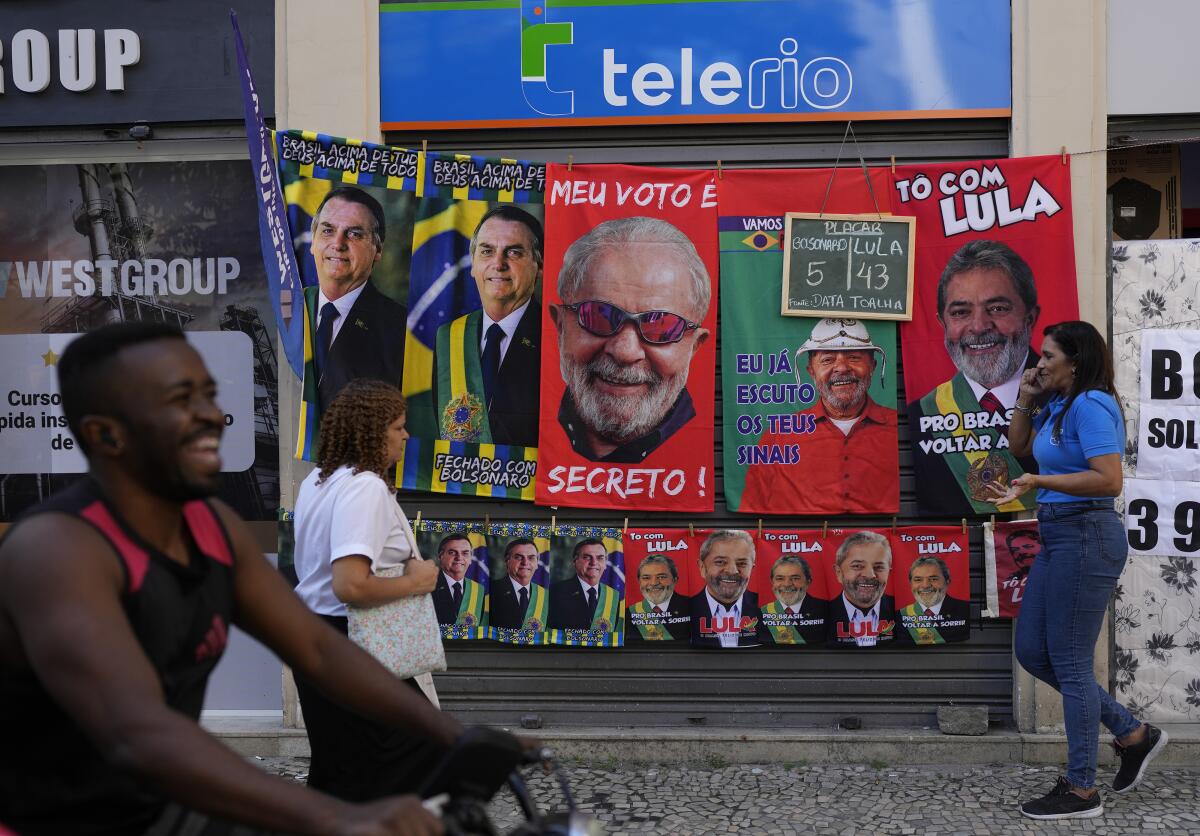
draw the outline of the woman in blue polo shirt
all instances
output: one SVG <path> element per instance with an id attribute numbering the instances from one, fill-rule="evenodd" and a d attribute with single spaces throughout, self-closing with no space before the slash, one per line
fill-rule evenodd
<path id="1" fill-rule="evenodd" d="M 1121 458 L 1125 447 L 1124 419 L 1116 397 L 1111 359 L 1103 338 L 1089 322 L 1069 321 L 1045 328 L 1039 364 L 1024 373 L 1007 436 L 1014 456 L 1034 455 L 1040 473 L 1021 475 L 1010 487 L 994 486 L 998 505 L 1036 488 L 1043 548 L 1030 572 L 1016 629 L 1015 650 L 1021 666 L 1062 694 L 1068 747 L 1068 769 L 1048 795 L 1022 804 L 1021 813 L 1034 819 L 1089 818 L 1103 814 L 1102 798 L 1095 786 L 1099 720 L 1113 733 L 1121 765 L 1111 787 L 1119 794 L 1133 789 L 1167 741 L 1166 732 L 1137 720 L 1096 681 L 1093 671 L 1094 648 L 1112 595 L 1126 561 L 1128 547 L 1123 523 L 1113 504 L 1122 487 Z"/>

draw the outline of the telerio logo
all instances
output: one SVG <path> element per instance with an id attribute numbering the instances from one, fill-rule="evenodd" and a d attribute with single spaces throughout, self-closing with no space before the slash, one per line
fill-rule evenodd
<path id="1" fill-rule="evenodd" d="M 700 98 L 711 105 L 721 107 L 733 105 L 745 95 L 750 109 L 757 110 L 776 104 L 781 110 L 797 109 L 801 99 L 812 109 L 827 110 L 839 108 L 850 98 L 853 85 L 853 75 L 848 64 L 840 58 L 829 56 L 814 57 L 800 68 L 797 39 L 787 37 L 780 40 L 779 55 L 753 60 L 745 72 L 728 61 L 715 61 L 699 69 L 698 85 L 692 47 L 680 47 L 678 64 L 674 71 L 664 63 L 649 62 L 636 67 L 626 85 L 624 77 L 629 73 L 629 64 L 618 61 L 616 49 L 603 49 L 603 92 L 605 100 L 612 107 L 627 107 L 630 93 L 638 103 L 647 107 L 659 107 L 667 104 L 677 95 L 680 107 L 696 104 L 697 85 Z"/>
<path id="2" fill-rule="evenodd" d="M 545 21 L 547 0 L 521 0 L 521 70 L 522 90 L 526 103 L 537 113 L 548 116 L 567 116 L 574 113 L 574 94 L 572 90 L 557 91 L 550 88 L 547 79 L 547 50 L 550 45 L 573 45 L 573 22 L 550 23 Z"/>

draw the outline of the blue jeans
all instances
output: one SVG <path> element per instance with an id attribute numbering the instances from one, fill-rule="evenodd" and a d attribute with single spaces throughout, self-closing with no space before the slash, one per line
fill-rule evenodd
<path id="1" fill-rule="evenodd" d="M 1015 649 L 1018 662 L 1030 673 L 1062 694 L 1068 749 L 1067 779 L 1078 788 L 1090 788 L 1095 784 L 1099 722 L 1119 738 L 1138 729 L 1141 724 L 1096 681 L 1093 670 L 1095 646 L 1109 602 L 1127 559 L 1128 549 L 1124 525 L 1109 499 L 1039 504 L 1038 517 L 1043 546 L 1030 572 L 1016 628 Z"/>

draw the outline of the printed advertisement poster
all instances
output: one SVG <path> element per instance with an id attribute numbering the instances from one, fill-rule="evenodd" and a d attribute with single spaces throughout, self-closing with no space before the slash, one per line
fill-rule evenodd
<path id="1" fill-rule="evenodd" d="M 627 585 L 625 645 L 655 642 L 664 647 L 686 647 L 690 636 L 690 610 L 689 599 L 698 586 L 694 540 L 686 529 L 628 529 L 623 540 L 625 561 L 635 580 Z"/>
<path id="2" fill-rule="evenodd" d="M 7 400 L 0 414 L 0 457 L 7 473 L 0 475 L 0 521 L 6 521 L 72 482 L 87 464 L 69 433 L 57 389 L 57 359 L 74 336 L 116 321 L 163 321 L 181 327 L 218 382 L 218 402 L 226 417 L 220 451 L 224 470 L 219 496 L 247 520 L 276 520 L 279 499 L 276 332 L 264 279 L 250 173 L 246 160 L 148 163 L 86 163 L 67 165 L 0 167 L 0 217 L 7 220 L 0 245 L 0 371 Z"/>
<path id="3" fill-rule="evenodd" d="M 931 646 L 966 640 L 970 633 L 970 596 L 968 534 L 960 527 L 912 526 L 900 530 L 891 538 L 894 562 L 894 584 L 898 621 L 895 632 L 897 645 Z"/>
<path id="4" fill-rule="evenodd" d="M 744 170 L 726 172 L 719 184 L 723 397 L 724 489 L 729 510 L 761 514 L 893 514 L 899 511 L 899 475 L 896 384 L 896 323 L 888 321 L 780 316 L 784 254 L 780 245 L 785 212 L 865 213 L 888 207 L 886 170 L 872 171 L 870 184 L 858 169 L 837 174 L 828 168 L 790 171 Z M 852 291 L 851 280 L 838 279 L 838 291 Z"/>
<path id="5" fill-rule="evenodd" d="M 872 648 L 892 645 L 896 638 L 897 622 L 895 563 L 891 539 L 885 530 L 831 530 L 823 541 L 822 564 L 832 592 L 826 624 L 827 646 L 841 648 Z"/>
<path id="6" fill-rule="evenodd" d="M 768 602 L 761 605 L 764 643 L 780 647 L 822 647 L 826 639 L 826 624 L 830 594 L 822 557 L 825 551 L 821 531 L 766 530 L 759 539 L 755 572 L 758 588 Z"/>
<path id="7" fill-rule="evenodd" d="M 536 459 L 542 241 L 541 202 L 545 173 L 541 163 L 432 154 L 291 130 L 277 135 L 279 161 L 299 268 L 305 287 L 304 393 L 297 456 L 313 457 L 321 411 L 352 378 L 369 377 L 396 383 L 409 400 L 408 427 L 411 436 L 397 470 L 397 487 L 492 497 L 532 499 Z"/>
<path id="8" fill-rule="evenodd" d="M 543 505 L 688 512 L 713 510 L 713 446 L 716 303 L 716 198 L 713 172 L 609 166 L 550 166 L 547 216 L 545 345 L 541 360 L 540 464 L 536 479 L 536 501 Z"/>
<path id="9" fill-rule="evenodd" d="M 1140 424 L 1136 473 L 1139 479 L 1163 479 L 1178 482 L 1200 483 L 1200 330 L 1148 330 L 1141 335 Z"/>
<path id="10" fill-rule="evenodd" d="M 691 640 L 695 647 L 726 649 L 760 646 L 766 642 L 759 601 L 759 588 L 754 570 L 758 559 L 760 538 L 752 532 L 738 529 L 720 529 L 708 531 L 697 531 L 689 540 L 696 555 L 699 574 L 698 590 L 690 597 Z"/>
<path id="11" fill-rule="evenodd" d="M 550 600 L 549 595 L 551 546 L 549 526 L 520 523 L 504 523 L 488 525 L 485 533 L 488 553 L 492 566 L 489 622 L 491 638 L 504 643 L 524 645 L 538 645 L 547 643 Z"/>
<path id="12" fill-rule="evenodd" d="M 621 529 L 574 526 L 558 526 L 551 541 L 548 638 L 551 643 L 587 647 L 620 647 L 623 643 L 625 612 L 625 570 Z"/>
<path id="13" fill-rule="evenodd" d="M 481 524 L 446 521 L 425 521 L 416 526 L 418 546 L 423 557 L 437 562 L 441 570 L 432 595 L 443 638 L 449 640 L 480 639 L 488 637 L 491 578 L 489 568 L 489 553 L 484 528 Z"/>
<path id="14" fill-rule="evenodd" d="M 988 611 L 985 616 L 995 618 L 1015 618 L 1019 612 L 1029 574 L 1035 559 L 1043 547 L 1037 520 L 1020 520 L 984 524 L 984 553 Z"/>
<path id="15" fill-rule="evenodd" d="M 897 167 L 892 177 L 892 212 L 917 217 L 914 318 L 900 327 L 919 513 L 923 515 L 958 516 L 1030 510 L 1035 502 L 1033 492 L 999 507 L 993 503 L 993 486 L 1006 487 L 1016 476 L 1036 467 L 1031 458 L 1019 460 L 1008 451 L 1006 432 L 1023 370 L 1036 364 L 1044 326 L 1078 318 L 1070 195 L 1070 168 L 1059 155 L 1040 157 Z"/>

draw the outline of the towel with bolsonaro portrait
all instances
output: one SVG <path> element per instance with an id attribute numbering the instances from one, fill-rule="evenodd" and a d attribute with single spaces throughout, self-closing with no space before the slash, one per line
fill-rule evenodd
<path id="1" fill-rule="evenodd" d="M 970 634 L 967 534 L 959 527 L 904 526 L 894 529 L 744 529 L 615 528 L 512 522 L 421 521 L 415 525 L 421 553 L 439 563 L 440 572 L 433 598 L 446 640 L 488 639 L 514 646 L 553 645 L 588 647 L 699 648 L 730 649 L 750 647 L 866 649 L 891 646 L 928 647 L 965 640 Z"/>

